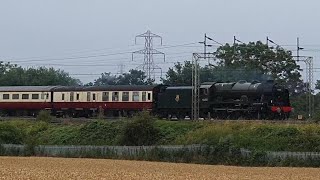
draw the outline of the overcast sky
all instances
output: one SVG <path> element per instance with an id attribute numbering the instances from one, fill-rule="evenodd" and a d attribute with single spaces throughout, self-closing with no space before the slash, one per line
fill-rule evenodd
<path id="1" fill-rule="evenodd" d="M 204 32 L 220 43 L 232 43 L 234 34 L 240 40 L 244 42 L 261 40 L 265 43 L 267 35 L 277 43 L 288 49 L 295 50 L 296 38 L 300 36 L 300 45 L 306 49 L 300 55 L 315 56 L 314 68 L 320 68 L 318 60 L 320 49 L 320 23 L 319 1 L 313 0 L 298 1 L 294 0 L 270 0 L 266 1 L 254 0 L 160 0 L 41 0 L 0 0 L 0 60 L 9 61 L 25 67 L 36 67 L 45 65 L 63 69 L 85 83 L 96 79 L 103 72 L 117 73 L 121 68 L 117 68 L 121 63 L 125 65 L 125 71 L 134 68 L 143 63 L 143 56 L 135 56 L 135 60 L 131 62 L 131 52 L 143 48 L 143 39 L 139 40 L 135 46 L 134 37 L 149 30 L 163 37 L 163 47 L 156 46 L 160 41 L 154 41 L 155 46 L 167 55 L 166 64 L 160 58 L 155 58 L 156 63 L 163 68 L 163 72 L 176 61 L 190 60 L 192 52 L 199 52 L 203 49 L 197 42 L 203 40 Z M 315 79 L 319 79 L 319 74 L 315 72 Z"/>

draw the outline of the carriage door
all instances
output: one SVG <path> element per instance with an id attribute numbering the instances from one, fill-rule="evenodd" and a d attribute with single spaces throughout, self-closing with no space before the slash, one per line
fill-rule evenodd
<path id="1" fill-rule="evenodd" d="M 70 92 L 70 102 L 73 102 L 74 100 L 74 92 Z"/>
<path id="2" fill-rule="evenodd" d="M 91 92 L 87 92 L 87 102 L 91 102 Z"/>

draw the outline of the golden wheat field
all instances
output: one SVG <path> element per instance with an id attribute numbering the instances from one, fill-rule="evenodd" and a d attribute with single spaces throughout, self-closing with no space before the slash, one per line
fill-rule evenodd
<path id="1" fill-rule="evenodd" d="M 117 160 L 95 159 L 75 159 L 35 157 L 0 157 L 0 179 L 153 179 L 166 179 L 217 179 L 222 180 L 237 179 L 257 179 L 261 180 L 274 179 L 278 180 L 287 179 L 295 179 L 299 180 L 304 179 L 320 179 L 320 169 L 312 168 L 265 168 L 221 166 L 185 164 L 154 162 Z"/>

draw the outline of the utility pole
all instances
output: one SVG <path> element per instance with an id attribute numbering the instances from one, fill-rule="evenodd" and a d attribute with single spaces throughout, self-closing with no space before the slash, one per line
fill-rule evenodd
<path id="1" fill-rule="evenodd" d="M 244 43 L 236 38 L 236 36 L 234 36 L 233 39 L 234 53 L 234 58 L 236 55 L 236 46 L 237 44 L 236 45 L 237 41 L 239 43 L 245 44 Z"/>
<path id="2" fill-rule="evenodd" d="M 303 50 L 305 48 L 300 47 L 300 44 L 299 37 L 297 37 L 297 61 L 299 61 L 300 57 L 299 59 L 300 55 L 300 50 Z"/>
<path id="3" fill-rule="evenodd" d="M 313 69 L 313 57 L 307 56 L 302 56 L 298 55 L 300 56 L 293 56 L 294 60 L 297 61 L 301 61 L 305 63 L 306 65 L 306 82 L 305 87 L 307 92 L 306 101 L 308 105 L 306 106 L 306 110 L 308 113 L 308 117 L 310 118 L 313 116 L 314 112 L 314 96 L 312 95 L 314 87 L 313 78 L 314 80 Z"/>
<path id="4" fill-rule="evenodd" d="M 207 41 L 208 40 L 212 41 L 213 42 L 222 46 L 224 45 L 221 43 L 220 43 L 212 38 L 208 37 L 206 33 L 204 35 L 204 41 L 199 42 L 199 43 L 204 45 L 204 54 L 203 52 L 204 57 L 202 58 L 207 59 L 207 47 L 211 47 L 213 46 L 212 44 L 208 44 Z M 208 60 L 208 65 L 210 65 L 210 57 Z"/>
<path id="5" fill-rule="evenodd" d="M 267 36 L 267 46 L 270 47 L 268 46 L 269 44 L 268 45 L 269 42 L 275 45 L 280 48 L 285 49 L 283 48 L 278 44 L 276 43 Z"/>
<path id="6" fill-rule="evenodd" d="M 305 62 L 306 66 L 306 87 L 307 93 L 306 100 L 308 104 L 307 108 L 306 106 L 308 112 L 308 116 L 310 119 L 313 115 L 314 111 L 314 98 L 312 94 L 313 92 L 313 77 L 314 79 L 313 70 L 313 57 L 304 56 L 300 56 L 300 50 L 302 50 L 305 48 L 301 47 L 300 46 L 300 41 L 298 36 L 297 38 L 297 53 L 296 60 L 297 62 L 301 61 Z"/>
<path id="7" fill-rule="evenodd" d="M 242 43 L 244 43 L 235 37 L 237 36 L 234 36 L 233 41 L 234 39 L 233 43 L 235 46 L 236 42 Z"/>
<path id="8" fill-rule="evenodd" d="M 144 56 L 144 60 L 143 64 L 137 67 L 137 69 L 141 69 L 145 72 L 148 79 L 152 79 L 155 80 L 155 69 L 160 69 L 161 71 L 161 67 L 155 65 L 153 57 L 154 54 L 158 54 L 163 55 L 164 62 L 165 60 L 165 54 L 155 49 L 153 49 L 153 39 L 155 38 L 159 38 L 161 41 L 161 46 L 162 44 L 162 37 L 158 35 L 151 33 L 151 31 L 149 29 L 148 31 L 135 37 L 135 45 L 137 41 L 137 38 L 144 38 L 145 42 L 145 48 L 141 50 L 133 52 L 132 55 L 132 61 L 134 58 L 134 54 L 143 54 Z"/>
<path id="9" fill-rule="evenodd" d="M 211 47 L 214 45 L 206 43 L 208 39 L 209 40 L 213 42 L 222 46 L 224 45 L 222 44 L 212 38 L 208 37 L 206 33 L 204 35 L 204 41 L 199 42 L 199 43 L 204 45 L 204 53 L 193 53 L 192 56 L 192 106 L 191 104 L 192 110 L 191 119 L 195 121 L 199 120 L 200 114 L 200 88 L 201 84 L 200 77 L 200 67 L 199 63 L 200 59 L 208 59 L 208 65 L 210 65 L 210 59 L 215 59 L 214 53 L 208 53 L 207 51 L 207 47 Z M 208 116 L 209 118 L 210 116 L 210 112 Z"/>
<path id="10" fill-rule="evenodd" d="M 192 110 L 191 119 L 195 121 L 200 119 L 200 88 L 201 84 L 200 77 L 200 67 L 199 62 L 200 60 L 205 58 L 205 57 L 210 59 L 211 58 L 215 58 L 214 55 L 214 53 L 205 53 L 207 54 L 201 53 L 193 53 L 192 56 L 192 106 L 191 104 Z M 210 114 L 208 114 L 208 117 L 210 117 Z"/>

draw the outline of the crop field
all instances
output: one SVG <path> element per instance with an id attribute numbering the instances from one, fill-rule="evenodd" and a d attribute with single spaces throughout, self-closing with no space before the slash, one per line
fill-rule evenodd
<path id="1" fill-rule="evenodd" d="M 320 169 L 312 168 L 285 168 L 243 167 L 221 166 L 202 165 L 190 164 L 165 163 L 159 162 L 132 161 L 118 160 L 94 159 L 75 159 L 31 157 L 0 157 L 0 179 L 219 179 L 223 180 L 228 179 L 257 179 L 261 180 L 274 179 L 300 179 L 320 179 Z"/>

